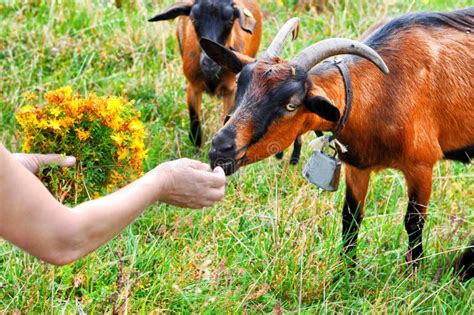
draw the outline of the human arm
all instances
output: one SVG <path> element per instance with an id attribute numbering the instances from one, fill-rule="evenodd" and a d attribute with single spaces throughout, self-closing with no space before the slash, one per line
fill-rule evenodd
<path id="1" fill-rule="evenodd" d="M 28 252 L 47 262 L 58 265 L 64 265 L 82 257 L 94 250 L 116 235 L 129 224 L 147 207 L 158 200 L 183 207 L 198 208 L 210 205 L 223 198 L 225 186 L 225 176 L 221 168 L 211 174 L 206 165 L 200 162 L 184 159 L 165 163 L 152 170 L 136 181 L 112 194 L 99 199 L 86 202 L 71 209 L 61 204 L 52 196 L 35 176 L 24 167 L 0 144 L 0 226 L 0 236 Z"/>

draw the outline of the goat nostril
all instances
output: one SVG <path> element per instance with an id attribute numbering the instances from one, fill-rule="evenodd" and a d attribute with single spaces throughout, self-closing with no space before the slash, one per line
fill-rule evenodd
<path id="1" fill-rule="evenodd" d="M 234 142 L 229 140 L 222 137 L 215 137 L 212 141 L 212 147 L 211 151 L 214 153 L 225 153 L 230 151 L 234 149 L 235 147 Z"/>

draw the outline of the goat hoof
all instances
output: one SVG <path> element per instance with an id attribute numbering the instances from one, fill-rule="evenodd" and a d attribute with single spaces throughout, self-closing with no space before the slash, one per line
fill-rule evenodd
<path id="1" fill-rule="evenodd" d="M 282 152 L 278 152 L 280 153 L 275 154 L 275 158 L 278 158 L 276 159 L 281 160 L 283 157 L 284 153 Z"/>
<path id="2" fill-rule="evenodd" d="M 297 165 L 299 162 L 299 158 L 296 158 L 294 157 L 290 159 L 290 164 L 293 165 Z"/>
<path id="3" fill-rule="evenodd" d="M 347 268 L 351 269 L 351 270 L 356 268 L 357 266 L 357 258 L 355 252 L 351 251 L 352 252 L 343 252 L 340 254 L 340 258 Z"/>
<path id="4" fill-rule="evenodd" d="M 414 270 L 417 270 L 421 263 L 423 258 L 423 254 L 421 253 L 415 253 L 415 254 L 410 250 L 409 250 L 405 253 L 405 257 L 408 265 L 412 266 Z"/>

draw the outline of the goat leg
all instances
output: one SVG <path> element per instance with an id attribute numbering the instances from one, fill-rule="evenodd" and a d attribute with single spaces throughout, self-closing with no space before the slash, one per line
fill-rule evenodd
<path id="1" fill-rule="evenodd" d="M 422 234 L 426 216 L 426 209 L 431 195 L 432 179 L 432 166 L 427 167 L 418 165 L 417 167 L 404 172 L 408 187 L 409 201 L 404 221 L 406 230 L 408 234 L 408 250 L 406 256 L 408 262 L 413 264 L 415 268 L 423 257 Z"/>
<path id="2" fill-rule="evenodd" d="M 295 141 L 294 143 L 293 150 L 290 161 L 291 166 L 292 165 L 297 165 L 299 161 L 300 157 L 302 144 L 302 140 L 301 136 L 298 136 Z"/>
<path id="3" fill-rule="evenodd" d="M 361 170 L 346 164 L 346 195 L 343 209 L 342 226 L 343 254 L 354 263 L 356 258 L 356 251 L 359 228 L 363 218 L 365 198 L 366 197 L 371 170 Z"/>
<path id="4" fill-rule="evenodd" d="M 189 136 L 192 143 L 198 148 L 200 148 L 202 143 L 202 133 L 200 119 L 200 115 L 202 96 L 202 91 L 197 90 L 193 88 L 191 84 L 187 87 L 187 102 L 190 120 L 190 132 Z"/>

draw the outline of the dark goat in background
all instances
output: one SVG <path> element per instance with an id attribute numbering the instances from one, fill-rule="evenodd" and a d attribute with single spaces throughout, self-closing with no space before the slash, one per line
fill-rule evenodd
<path id="1" fill-rule="evenodd" d="M 204 37 L 208 38 L 240 54 L 243 59 L 246 55 L 254 57 L 258 50 L 261 38 L 262 29 L 261 12 L 256 1 L 246 0 L 198 0 L 189 2 L 179 2 L 149 20 L 151 22 L 173 19 L 179 17 L 177 29 L 177 35 L 181 54 L 183 61 L 183 70 L 188 82 L 187 93 L 187 102 L 190 119 L 190 139 L 198 148 L 202 144 L 202 135 L 200 118 L 201 110 L 202 93 L 206 92 L 212 95 L 222 96 L 224 100 L 224 116 L 233 107 L 235 90 L 235 73 L 223 69 L 206 55 L 200 48 L 199 40 Z"/>
<path id="2" fill-rule="evenodd" d="M 252 62 L 241 60 L 231 51 L 211 41 L 201 40 L 201 44 L 208 55 L 220 64 L 240 74 L 237 89 L 236 106 L 230 121 L 214 136 L 209 156 L 212 166 L 222 166 L 229 175 L 241 166 L 259 161 L 271 155 L 276 145 L 280 151 L 286 148 L 299 136 L 309 131 L 334 131 L 345 106 L 345 91 L 342 76 L 332 63 L 317 64 L 331 56 L 342 54 L 355 54 L 363 57 L 347 56 L 341 61 L 348 67 L 353 85 L 353 110 L 338 139 L 348 148 L 348 152 L 339 152 L 339 156 L 345 164 L 346 194 L 342 218 L 344 248 L 349 257 L 354 258 L 358 232 L 363 216 L 364 205 L 371 173 L 386 168 L 398 169 L 404 174 L 408 189 L 409 201 L 405 219 L 405 227 L 408 234 L 407 261 L 416 263 L 423 256 L 422 233 L 431 192 L 433 167 L 440 159 L 448 159 L 469 163 L 474 155 L 474 12 L 474 7 L 448 13 L 419 13 L 402 16 L 379 27 L 366 39 L 365 44 L 343 39 L 328 39 L 307 48 L 289 63 L 271 54 Z M 282 46 L 284 35 L 276 38 L 272 46 Z M 472 259 L 466 258 L 464 269 L 472 269 Z M 385 67 L 384 60 L 391 71 L 388 75 Z M 466 257 L 472 257 L 472 251 L 467 250 Z"/>

